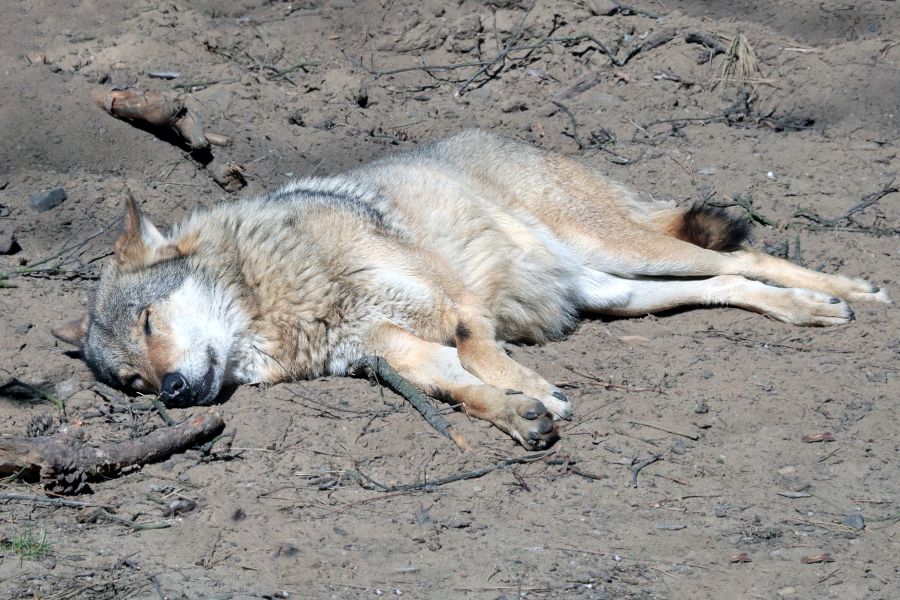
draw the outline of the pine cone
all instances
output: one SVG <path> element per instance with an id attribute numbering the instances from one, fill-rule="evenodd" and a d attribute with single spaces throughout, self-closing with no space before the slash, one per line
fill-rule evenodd
<path id="1" fill-rule="evenodd" d="M 71 465 L 63 467 L 59 466 L 54 470 L 45 470 L 41 473 L 45 489 L 52 493 L 63 495 L 71 495 L 83 493 L 90 491 L 87 474 L 83 471 Z"/>
<path id="2" fill-rule="evenodd" d="M 40 415 L 37 415 L 31 418 L 26 427 L 26 433 L 27 437 L 40 437 L 52 434 L 55 430 L 54 420 L 52 415 L 48 414 L 44 414 Z"/>

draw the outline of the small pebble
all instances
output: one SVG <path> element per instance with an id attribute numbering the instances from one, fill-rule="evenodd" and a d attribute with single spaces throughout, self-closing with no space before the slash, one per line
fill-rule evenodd
<path id="1" fill-rule="evenodd" d="M 25 323 L 20 325 L 15 328 L 15 334 L 20 336 L 25 334 L 33 327 L 33 323 Z"/>
<path id="2" fill-rule="evenodd" d="M 766 177 L 770 180 L 775 180 L 775 176 L 774 172 L 770 171 L 768 173 L 767 171 Z"/>
<path id="3" fill-rule="evenodd" d="M 147 76 L 151 78 L 170 80 L 180 77 L 180 72 L 174 71 L 156 71 L 152 72 L 148 72 Z"/>
<path id="4" fill-rule="evenodd" d="M 659 530 L 669 530 L 674 531 L 684 529 L 686 528 L 686 525 L 682 523 L 678 523 L 660 522 L 662 523 L 657 523 L 653 526 Z"/>
<path id="5" fill-rule="evenodd" d="M 609 16 L 614 14 L 620 10 L 618 3 L 611 0 L 594 0 L 586 5 L 589 6 L 592 13 L 599 16 Z"/>
<path id="6" fill-rule="evenodd" d="M 865 528 L 865 524 L 864 520 L 863 515 L 856 513 L 846 515 L 842 518 L 842 522 L 844 525 L 855 529 L 862 530 Z"/>
<path id="7" fill-rule="evenodd" d="M 42 191 L 35 194 L 30 198 L 29 203 L 32 208 L 40 212 L 46 212 L 60 205 L 67 198 L 67 194 L 63 188 L 60 187 L 49 190 Z"/>

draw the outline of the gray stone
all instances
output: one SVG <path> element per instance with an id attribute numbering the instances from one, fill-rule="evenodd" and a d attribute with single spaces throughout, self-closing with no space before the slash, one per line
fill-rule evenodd
<path id="1" fill-rule="evenodd" d="M 862 515 L 857 513 L 846 515 L 842 518 L 842 522 L 844 525 L 855 529 L 862 530 L 865 528 L 865 523 Z"/>
<path id="2" fill-rule="evenodd" d="M 593 88 L 580 95 L 578 99 L 578 103 L 591 108 L 601 110 L 606 110 L 618 107 L 622 103 L 622 99 L 615 95 L 604 92 L 601 89 Z"/>
<path id="3" fill-rule="evenodd" d="M 11 225 L 0 223 L 0 254 L 13 254 L 20 249 L 15 236 L 15 232 Z"/>
<path id="4" fill-rule="evenodd" d="M 60 205 L 68 197 L 65 191 L 62 187 L 39 192 L 33 195 L 29 201 L 30 206 L 34 209 L 40 212 L 46 212 Z"/>
<path id="5" fill-rule="evenodd" d="M 604 16 L 609 16 L 615 14 L 620 9 L 617 3 L 610 0 L 594 0 L 588 3 L 587 5 L 593 15 Z"/>

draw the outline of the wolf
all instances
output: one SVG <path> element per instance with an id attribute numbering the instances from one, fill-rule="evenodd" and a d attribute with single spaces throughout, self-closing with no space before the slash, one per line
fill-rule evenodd
<path id="1" fill-rule="evenodd" d="M 376 354 L 427 395 L 454 402 L 469 415 L 490 421 L 527 449 L 545 449 L 558 438 L 557 420 L 573 416 L 571 404 L 562 391 L 508 356 L 501 342 L 541 343 L 563 337 L 584 313 L 637 316 L 688 305 L 728 305 L 754 311 L 793 325 L 818 326 L 845 324 L 854 317 L 847 301 L 890 302 L 887 292 L 863 280 L 812 271 L 747 246 L 748 224 L 718 208 L 698 204 L 686 209 L 641 197 L 581 161 L 486 132 L 468 131 L 362 166 L 341 175 L 296 180 L 271 193 L 199 210 L 164 236 L 130 199 L 112 260 L 104 268 L 90 313 L 55 328 L 56 337 L 78 346 L 97 379 L 133 391 L 158 394 L 170 405 L 210 404 L 226 386 L 343 375 L 363 356 Z"/>

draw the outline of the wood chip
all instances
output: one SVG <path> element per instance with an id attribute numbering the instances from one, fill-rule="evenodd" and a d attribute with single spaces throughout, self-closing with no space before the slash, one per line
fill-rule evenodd
<path id="1" fill-rule="evenodd" d="M 213 145 L 225 147 L 232 145 L 232 140 L 230 137 L 220 134 L 208 131 L 207 130 L 204 134 L 208 142 Z"/>
<path id="2" fill-rule="evenodd" d="M 804 443 L 808 443 L 831 442 L 835 440 L 835 439 L 832 433 L 828 432 L 823 432 L 805 435 L 800 439 Z"/>
<path id="3" fill-rule="evenodd" d="M 806 556 L 801 558 L 801 562 L 805 564 L 813 564 L 834 562 L 834 558 L 828 553 L 815 554 L 817 555 Z"/>
<path id="4" fill-rule="evenodd" d="M 752 562 L 751 558 L 748 554 L 744 553 L 740 553 L 731 556 L 730 563 L 745 563 Z"/>
<path id="5" fill-rule="evenodd" d="M 792 499 L 807 498 L 812 496 L 812 494 L 805 492 L 781 491 L 776 493 L 784 497 Z"/>

